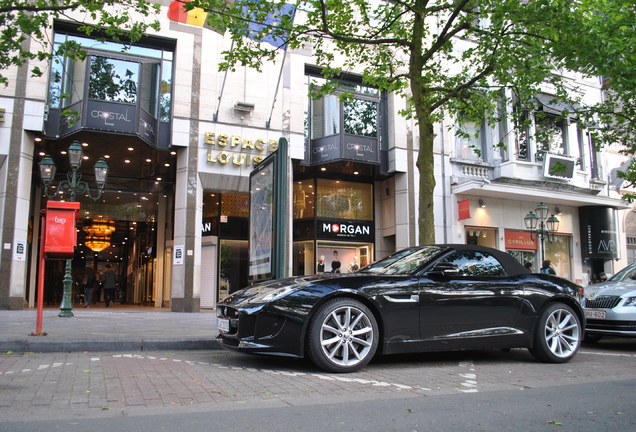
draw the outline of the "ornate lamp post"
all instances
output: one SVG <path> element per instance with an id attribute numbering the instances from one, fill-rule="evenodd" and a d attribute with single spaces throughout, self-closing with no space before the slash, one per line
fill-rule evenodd
<path id="1" fill-rule="evenodd" d="M 545 258 L 545 240 L 547 239 L 550 243 L 555 241 L 556 237 L 555 234 L 558 230 L 560 221 L 553 214 L 548 218 L 549 208 L 545 203 L 540 202 L 537 206 L 534 212 L 530 211 L 524 218 L 525 225 L 528 230 L 530 230 L 530 235 L 533 242 L 539 239 L 540 243 L 540 254 L 541 264 Z"/>
<path id="2" fill-rule="evenodd" d="M 39 166 L 42 182 L 45 188 L 44 194 L 49 198 L 54 198 L 57 194 L 62 195 L 66 192 L 69 192 L 71 202 L 76 201 L 76 194 L 85 194 L 90 198 L 95 201 L 101 198 L 103 189 L 107 180 L 109 169 L 107 164 L 103 158 L 99 158 L 94 166 L 95 180 L 98 189 L 96 197 L 90 193 L 89 184 L 85 181 L 81 180 L 82 176 L 79 170 L 83 160 L 83 150 L 81 144 L 76 140 L 71 143 L 68 149 L 68 154 L 71 171 L 67 173 L 66 179 L 60 181 L 58 189 L 53 191 L 53 193 L 49 193 L 49 189 L 55 177 L 56 170 L 56 166 L 51 156 L 47 155 L 40 161 Z M 72 286 L 72 259 L 67 259 L 63 284 L 63 297 L 60 309 L 59 317 L 73 317 L 71 296 Z"/>

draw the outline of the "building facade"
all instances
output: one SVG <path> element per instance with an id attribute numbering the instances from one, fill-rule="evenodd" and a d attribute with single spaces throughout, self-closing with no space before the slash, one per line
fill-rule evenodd
<path id="1" fill-rule="evenodd" d="M 29 77 L 29 65 L 8 71 L 10 86 L 0 90 L 0 215 L 3 247 L 0 253 L 0 308 L 17 309 L 35 306 L 41 211 L 55 189 L 42 187 L 37 165 L 48 153 L 59 168 L 55 188 L 70 170 L 66 152 L 71 142 L 78 141 L 84 149 L 83 178 L 93 187 L 92 165 L 102 156 L 111 168 L 103 196 L 95 201 L 85 194 L 79 195 L 78 244 L 72 266 L 76 280 L 88 266 L 99 275 L 109 263 L 118 272 L 118 301 L 188 312 L 212 307 L 231 292 L 248 285 L 249 174 L 258 163 L 275 151 L 282 136 L 289 144 L 287 274 L 292 275 L 350 271 L 417 242 L 417 127 L 397 113 L 407 105 L 403 99 L 364 85 L 355 72 L 343 77 L 340 90 L 354 96 L 341 102 L 336 94 L 316 100 L 308 98 L 309 85 L 321 80 L 310 49 L 280 52 L 277 62 L 265 64 L 261 72 L 242 67 L 226 73 L 217 71 L 222 51 L 231 49 L 230 40 L 211 30 L 168 20 L 169 1 L 162 1 L 161 32 L 146 37 L 128 49 L 114 43 L 100 43 L 81 35 L 72 23 L 56 22 L 49 38 L 57 43 L 72 39 L 87 49 L 88 57 L 80 61 L 57 58 L 42 67 L 49 72 L 41 77 Z M 531 131 L 513 134 L 513 125 L 505 120 L 496 125 L 460 125 L 464 129 L 480 132 L 477 138 L 461 138 L 453 132 L 460 124 L 448 117 L 439 125 L 436 138 L 435 232 L 439 243 L 477 243 L 509 251 L 521 261 L 530 261 L 537 270 L 544 255 L 551 260 L 559 275 L 583 284 L 598 271 L 614 272 L 632 257 L 627 228 L 635 224 L 610 177 L 611 171 L 625 160 L 618 152 L 597 151 L 589 133 L 573 115 L 563 120 L 558 116 L 566 107 L 552 105 L 549 92 L 537 95 L 536 110 L 527 113 L 532 128 L 543 128 L 550 139 L 534 143 Z M 542 201 L 560 222 L 556 234 L 545 242 L 545 254 L 524 223 L 524 217 Z M 64 261 L 48 259 L 45 272 L 45 302 L 53 305 L 61 300 Z M 571 79 L 591 104 L 602 96 L 600 81 L 572 75 Z"/>

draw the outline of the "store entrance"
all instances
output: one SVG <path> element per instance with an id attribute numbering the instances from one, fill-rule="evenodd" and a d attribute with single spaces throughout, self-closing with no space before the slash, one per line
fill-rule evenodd
<path id="1" fill-rule="evenodd" d="M 78 191 L 74 197 L 80 204 L 79 217 L 76 223 L 78 233 L 73 265 L 74 302 L 80 303 L 81 296 L 81 276 L 88 268 L 95 273 L 97 281 L 93 295 L 94 306 L 103 305 L 104 296 L 99 280 L 108 263 L 116 273 L 117 285 L 114 304 L 161 307 L 169 305 L 169 281 L 163 277 L 167 272 L 164 256 L 166 240 L 172 237 L 170 230 L 173 214 L 173 192 L 177 152 L 159 151 L 134 137 L 120 136 L 83 132 L 74 135 L 70 140 L 37 142 L 33 169 L 34 175 L 33 184 L 42 195 L 39 207 L 33 207 L 34 225 L 39 225 L 39 208 L 45 208 L 47 200 L 69 200 L 68 192 L 61 185 L 71 170 L 66 152 L 72 140 L 82 144 L 83 161 L 78 171 L 79 179 L 86 183 L 88 191 Z M 55 303 L 61 295 L 65 270 L 62 262 L 47 264 L 46 280 L 47 300 Z M 57 174 L 50 188 L 43 190 L 38 176 L 38 163 L 45 155 L 51 155 L 57 168 Z M 110 169 L 104 189 L 99 196 L 95 183 L 93 167 L 99 158 L 103 158 Z M 30 282 L 29 303 L 34 296 L 34 282 Z M 35 269 L 29 279 L 37 280 Z"/>

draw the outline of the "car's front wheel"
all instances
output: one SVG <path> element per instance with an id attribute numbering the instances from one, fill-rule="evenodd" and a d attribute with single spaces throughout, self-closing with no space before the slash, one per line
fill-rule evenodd
<path id="1" fill-rule="evenodd" d="M 569 361 L 576 353 L 580 347 L 583 331 L 580 320 L 572 308 L 567 305 L 560 303 L 553 303 L 546 308 L 541 315 L 537 324 L 534 339 L 534 345 L 530 350 L 531 354 L 539 360 L 552 363 L 563 363 Z"/>
<path id="2" fill-rule="evenodd" d="M 379 332 L 377 323 L 373 314 L 365 305 L 355 299 L 341 298 L 332 300 L 321 306 L 312 319 L 308 329 L 307 349 L 309 358 L 319 367 L 330 372 L 352 372 L 361 369 L 373 358 L 378 345 Z"/>

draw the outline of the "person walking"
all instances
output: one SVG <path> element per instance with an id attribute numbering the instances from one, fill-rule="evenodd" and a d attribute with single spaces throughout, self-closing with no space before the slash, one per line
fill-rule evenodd
<path id="1" fill-rule="evenodd" d="M 96 280 L 95 275 L 93 269 L 87 266 L 85 270 L 85 275 L 82 281 L 83 283 L 83 287 L 84 303 L 83 308 L 89 308 L 92 303 L 93 292 Z"/>
<path id="2" fill-rule="evenodd" d="M 112 269 L 110 263 L 105 265 L 106 270 L 102 275 L 101 279 L 102 285 L 104 292 L 104 299 L 106 307 L 110 307 L 113 302 L 115 297 L 116 281 L 116 272 Z"/>
<path id="3" fill-rule="evenodd" d="M 540 270 L 540 272 L 546 274 L 550 274 L 554 275 L 556 274 L 554 270 L 551 266 L 551 261 L 549 260 L 544 260 L 542 266 Z"/>

